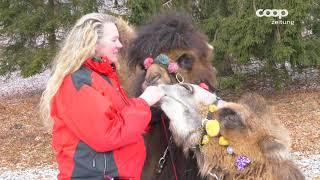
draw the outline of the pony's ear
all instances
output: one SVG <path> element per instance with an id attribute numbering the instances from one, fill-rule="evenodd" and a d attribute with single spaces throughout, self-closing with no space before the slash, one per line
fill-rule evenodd
<path id="1" fill-rule="evenodd" d="M 243 122 L 241 117 L 240 116 L 237 112 L 230 108 L 223 108 L 218 111 L 219 116 L 219 119 L 221 123 L 221 126 L 228 129 L 245 129 L 245 126 Z"/>
<path id="2" fill-rule="evenodd" d="M 271 159 L 286 159 L 288 155 L 288 151 L 286 145 L 284 144 L 279 140 L 271 136 L 265 136 L 259 143 L 259 145 L 262 152 L 265 156 L 266 158 Z"/>

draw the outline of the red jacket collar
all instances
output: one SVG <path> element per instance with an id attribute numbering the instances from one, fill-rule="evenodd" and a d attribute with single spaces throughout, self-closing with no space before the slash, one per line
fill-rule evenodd
<path id="1" fill-rule="evenodd" d="M 103 57 L 97 58 L 98 57 L 89 58 L 85 61 L 84 65 L 92 70 L 110 77 L 111 76 L 116 72 L 116 68 L 114 64 L 110 62 L 108 58 L 105 56 L 101 56 Z"/>

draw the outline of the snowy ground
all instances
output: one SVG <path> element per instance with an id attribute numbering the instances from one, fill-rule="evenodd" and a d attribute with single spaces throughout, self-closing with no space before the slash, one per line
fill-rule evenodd
<path id="1" fill-rule="evenodd" d="M 299 152 L 295 152 L 294 154 L 293 152 L 293 157 L 295 161 L 295 162 L 301 170 L 305 176 L 307 180 L 320 180 L 320 154 L 312 155 L 306 155 Z"/>
<path id="2" fill-rule="evenodd" d="M 56 178 L 58 173 L 56 169 L 52 166 L 40 166 L 42 167 L 25 168 L 18 170 L 10 170 L 3 168 L 0 169 L 0 179 L 7 180 L 54 180 L 58 178 Z"/>
<path id="3" fill-rule="evenodd" d="M 13 73 L 9 76 L 0 76 L 0 98 L 3 97 L 15 95 L 23 95 L 29 93 L 36 92 L 44 89 L 50 75 L 50 72 L 51 71 L 47 70 L 43 72 L 27 78 L 22 78 L 19 74 L 19 72 L 15 72 Z"/>

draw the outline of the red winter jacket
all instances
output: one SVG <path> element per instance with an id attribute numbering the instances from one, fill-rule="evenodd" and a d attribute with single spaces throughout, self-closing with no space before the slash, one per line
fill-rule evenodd
<path id="1" fill-rule="evenodd" d="M 142 98 L 137 98 L 129 99 L 120 85 L 117 76 L 115 68 L 109 62 L 106 57 L 100 58 L 88 59 L 80 69 L 70 75 L 66 76 L 56 95 L 52 98 L 51 116 L 54 120 L 53 135 L 53 146 L 55 151 L 60 173 L 59 172 L 58 179 L 96 180 L 101 179 L 130 179 L 139 180 L 146 156 L 146 152 L 144 142 L 142 135 L 148 125 L 151 118 L 150 106 Z"/>

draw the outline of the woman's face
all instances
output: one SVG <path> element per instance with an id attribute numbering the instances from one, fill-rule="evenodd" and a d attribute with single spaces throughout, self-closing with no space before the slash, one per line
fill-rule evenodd
<path id="1" fill-rule="evenodd" d="M 122 48 L 122 45 L 120 41 L 119 40 L 119 33 L 117 28 L 115 24 L 113 23 L 104 23 L 103 26 L 103 35 L 98 41 L 96 45 L 96 56 L 99 57 L 103 56 L 107 56 L 109 60 L 113 63 L 117 64 L 118 61 L 117 56 L 119 52 L 120 48 Z"/>

